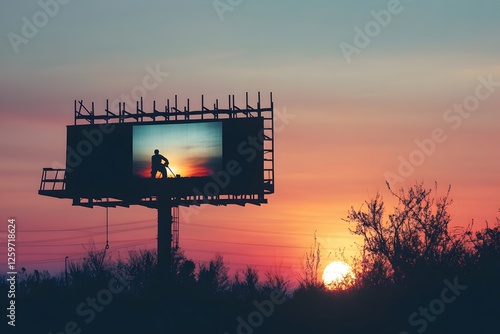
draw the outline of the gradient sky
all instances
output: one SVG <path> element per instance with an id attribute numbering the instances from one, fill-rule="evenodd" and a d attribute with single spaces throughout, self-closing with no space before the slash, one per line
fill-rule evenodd
<path id="1" fill-rule="evenodd" d="M 25 21 L 44 20 L 37 1 L 9 1 L 0 12 L 0 109 L 1 113 L 0 132 L 0 211 L 4 220 L 12 216 L 18 220 L 17 244 L 18 268 L 62 270 L 66 254 L 75 262 L 86 252 L 81 246 L 93 238 L 98 248 L 104 248 L 105 209 L 72 207 L 71 202 L 37 195 L 42 168 L 65 164 L 66 125 L 73 123 L 73 100 L 78 99 L 96 103 L 96 109 L 104 110 L 106 100 L 128 99 L 125 95 L 142 95 L 150 111 L 154 99 L 161 107 L 177 93 L 182 107 L 188 97 L 194 109 L 204 93 L 207 107 L 217 98 L 227 102 L 227 94 L 235 94 L 238 105 L 243 105 L 245 91 L 249 92 L 254 104 L 258 90 L 266 97 L 272 90 L 276 109 L 276 192 L 263 207 L 204 207 L 181 210 L 180 245 L 195 261 L 206 261 L 220 251 L 233 269 L 242 269 L 248 263 L 264 271 L 271 266 L 294 278 L 306 251 L 312 243 L 315 230 L 321 244 L 324 264 L 337 259 L 338 248 L 344 248 L 347 259 L 357 253 L 357 241 L 349 232 L 350 225 L 342 220 L 351 206 L 357 207 L 380 191 L 388 199 L 385 179 L 389 172 L 397 175 L 401 159 L 417 161 L 418 165 L 393 187 L 407 186 L 423 180 L 431 188 L 437 180 L 441 196 L 451 184 L 453 226 L 463 226 L 475 220 L 476 228 L 483 228 L 486 220 L 494 222 L 500 207 L 500 156 L 499 152 L 500 86 L 478 88 L 482 81 L 500 82 L 500 46 L 498 42 L 500 2 L 496 0 L 401 1 L 400 11 L 359 46 L 349 64 L 340 47 L 344 42 L 354 46 L 357 32 L 375 19 L 372 13 L 388 9 L 388 1 L 283 1 L 245 0 L 219 16 L 212 1 L 87 1 L 72 1 L 60 7 L 36 33 L 24 27 Z M 155 247 L 156 212 L 144 207 L 110 209 L 110 250 L 114 256 L 125 255 L 128 249 Z M 28 35 L 16 52 L 8 38 L 24 32 Z M 469 103 L 470 112 L 452 111 L 455 104 Z M 428 154 L 422 155 L 415 141 L 426 144 Z M 6 255 L 0 256 L 0 270 L 5 270 Z M 439 142 L 428 143 L 435 130 Z M 4 245 L 6 227 L 0 233 Z M 473 100 L 478 91 L 483 98 Z"/>

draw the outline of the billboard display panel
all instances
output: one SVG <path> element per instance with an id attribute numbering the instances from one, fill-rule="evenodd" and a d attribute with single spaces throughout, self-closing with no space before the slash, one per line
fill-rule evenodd
<path id="1" fill-rule="evenodd" d="M 155 122 L 67 126 L 66 186 L 75 196 L 100 198 L 104 197 L 125 198 L 132 198 L 154 196 L 161 194 L 176 196 L 263 194 L 263 119 L 259 117 L 244 118 Z M 168 160 L 168 169 L 165 164 Z"/>
<path id="2" fill-rule="evenodd" d="M 134 125 L 132 131 L 133 145 L 132 149 L 133 155 L 133 176 L 141 178 L 155 178 L 162 174 L 159 170 L 153 170 L 156 160 L 162 159 L 158 165 L 168 163 L 167 174 L 174 173 L 183 177 L 204 177 L 221 170 L 223 159 L 222 122 L 200 122 L 198 123 L 166 124 L 140 125 Z"/>

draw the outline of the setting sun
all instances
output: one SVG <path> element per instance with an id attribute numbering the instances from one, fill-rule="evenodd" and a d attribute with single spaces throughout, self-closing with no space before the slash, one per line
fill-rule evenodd
<path id="1" fill-rule="evenodd" d="M 322 277 L 324 283 L 328 290 L 343 290 L 353 285 L 355 278 L 354 272 L 353 272 L 351 267 L 347 263 L 340 261 L 336 261 L 329 264 L 324 270 Z"/>

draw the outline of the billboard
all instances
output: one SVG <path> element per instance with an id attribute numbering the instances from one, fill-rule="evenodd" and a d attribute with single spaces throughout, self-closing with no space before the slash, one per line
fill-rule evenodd
<path id="1" fill-rule="evenodd" d="M 73 193 L 75 197 L 109 197 L 125 199 L 162 195 L 175 196 L 191 196 L 204 195 L 208 196 L 250 194 L 262 195 L 264 190 L 263 163 L 263 120 L 260 116 L 230 119 L 188 120 L 165 122 L 147 122 L 89 125 L 67 126 L 66 184 L 67 190 Z"/>

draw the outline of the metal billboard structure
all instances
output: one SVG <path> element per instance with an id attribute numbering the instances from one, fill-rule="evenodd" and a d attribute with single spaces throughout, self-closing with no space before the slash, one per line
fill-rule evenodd
<path id="1" fill-rule="evenodd" d="M 247 92 L 244 106 L 237 106 L 234 95 L 228 96 L 227 107 L 221 107 L 218 98 L 210 108 L 205 105 L 204 96 L 201 97 L 201 107 L 192 111 L 189 98 L 184 106 L 179 106 L 177 95 L 172 104 L 168 98 L 163 110 L 157 110 L 156 100 L 151 111 L 145 111 L 142 98 L 136 102 L 135 112 L 129 111 L 125 103 L 118 103 L 118 112 L 110 111 L 109 100 L 103 113 L 96 113 L 94 101 L 87 107 L 82 100 L 74 102 L 74 124 L 68 127 L 66 168 L 43 168 L 38 194 L 63 199 L 71 199 L 73 205 L 87 207 L 128 207 L 135 205 L 156 209 L 158 214 L 158 266 L 161 277 L 168 277 L 172 260 L 172 248 L 177 248 L 179 241 L 179 206 L 198 206 L 205 204 L 218 206 L 251 204 L 260 205 L 267 203 L 267 195 L 274 193 L 275 182 L 274 177 L 274 107 L 272 93 L 269 94 L 269 106 L 261 106 L 261 96 L 259 92 L 256 105 L 251 106 Z M 140 162 L 136 160 L 136 133 L 150 133 L 155 125 L 155 131 L 161 135 L 177 127 L 184 129 L 195 126 L 195 132 L 204 127 L 220 128 L 218 135 L 220 156 L 218 169 L 206 170 L 199 176 L 195 172 L 191 178 L 171 172 L 169 177 L 157 178 L 151 170 L 151 177 L 134 176 L 132 169 Z"/>

